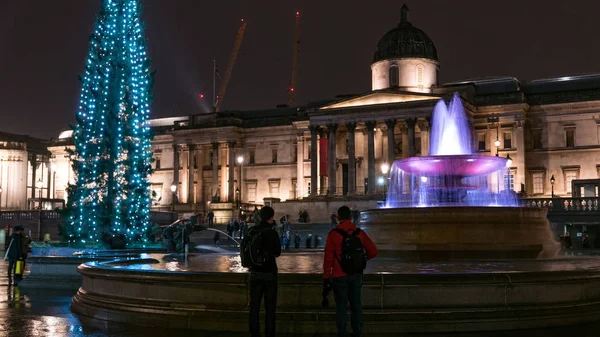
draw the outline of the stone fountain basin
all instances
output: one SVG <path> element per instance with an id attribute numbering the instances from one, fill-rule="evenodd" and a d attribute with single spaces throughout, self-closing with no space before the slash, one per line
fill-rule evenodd
<path id="1" fill-rule="evenodd" d="M 415 263 L 392 259 L 373 260 L 364 278 L 363 299 L 365 335 L 396 335 L 400 333 L 480 331 L 510 330 L 576 324 L 598 320 L 600 316 L 600 258 L 584 258 L 541 260 L 490 261 L 443 263 Z M 217 331 L 246 332 L 248 324 L 248 278 L 237 256 L 193 256 L 186 260 L 173 260 L 153 255 L 150 259 L 92 262 L 80 265 L 78 269 L 83 278 L 83 284 L 72 301 L 71 310 L 78 314 L 104 320 L 142 325 Z M 277 334 L 335 334 L 334 301 L 330 294 L 331 307 L 327 309 L 320 308 L 322 277 L 317 267 L 322 259 L 322 254 L 285 255 L 278 281 Z M 314 263 L 314 267 L 304 266 L 306 273 L 289 272 L 294 259 L 306 260 L 297 264 Z M 387 269 L 391 272 L 374 272 L 372 268 L 376 270 Z"/>
<path id="2" fill-rule="evenodd" d="M 447 176 L 465 177 L 486 175 L 500 170 L 506 168 L 507 159 L 495 156 L 472 154 L 466 155 L 447 155 L 433 156 L 413 157 L 396 161 L 392 164 L 405 172 L 410 174 L 428 177 Z"/>
<path id="3" fill-rule="evenodd" d="M 360 225 L 378 246 L 382 255 L 414 260 L 431 261 L 461 259 L 528 259 L 554 256 L 560 247 L 559 243 L 553 238 L 546 215 L 548 210 L 542 209 L 511 207 L 490 207 L 450 206 L 448 207 L 432 207 L 396 208 L 374 209 L 361 212 Z"/>

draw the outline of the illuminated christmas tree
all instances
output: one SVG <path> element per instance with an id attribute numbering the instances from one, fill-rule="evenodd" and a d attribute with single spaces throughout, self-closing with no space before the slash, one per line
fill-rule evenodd
<path id="1" fill-rule="evenodd" d="M 114 235 L 124 234 L 129 242 L 146 242 L 148 233 L 151 199 L 148 178 L 151 173 L 152 154 L 150 149 L 151 135 L 147 121 L 149 116 L 153 78 L 147 53 L 141 20 L 141 6 L 138 0 L 102 0 L 101 10 L 91 37 L 84 73 L 81 79 L 82 87 L 73 135 L 75 150 L 70 153 L 73 161 L 73 168 L 77 177 L 76 183 L 69 187 L 68 223 L 63 233 L 69 241 L 87 244 L 101 242 L 106 234 Z"/>

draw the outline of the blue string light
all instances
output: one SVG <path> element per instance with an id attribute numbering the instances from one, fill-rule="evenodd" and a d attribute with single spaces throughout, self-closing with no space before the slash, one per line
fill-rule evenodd
<path id="1" fill-rule="evenodd" d="M 151 134 L 147 123 L 150 112 L 151 89 L 153 81 L 141 21 L 141 8 L 139 0 L 104 0 L 91 38 L 82 81 L 82 86 L 73 137 L 76 149 L 71 153 L 74 171 L 77 175 L 76 184 L 69 188 L 69 204 L 71 211 L 68 221 L 68 235 L 70 242 L 98 244 L 108 231 L 126 235 L 129 242 L 146 242 L 149 230 L 150 202 L 150 189 L 148 178 L 151 173 L 152 154 L 150 150 Z"/>

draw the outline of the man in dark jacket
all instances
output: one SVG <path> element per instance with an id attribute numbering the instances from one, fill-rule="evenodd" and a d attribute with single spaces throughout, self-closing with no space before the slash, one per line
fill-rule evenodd
<path id="1" fill-rule="evenodd" d="M 324 288 L 332 287 L 336 304 L 336 324 L 339 336 L 346 336 L 347 314 L 348 301 L 350 302 L 351 316 L 352 336 L 362 336 L 362 303 L 361 299 L 362 281 L 362 272 L 351 275 L 344 273 L 340 264 L 342 253 L 343 236 L 337 230 L 331 230 L 328 235 L 325 247 L 324 260 Z M 358 229 L 351 221 L 351 212 L 348 207 L 343 206 L 338 209 L 338 218 L 339 222 L 336 228 L 351 234 Z M 375 245 L 364 231 L 360 231 L 357 236 L 360 240 L 366 253 L 367 260 L 374 258 L 377 254 L 377 249 Z"/>
<path id="2" fill-rule="evenodd" d="M 274 209 L 268 206 L 264 206 L 260 211 L 261 222 L 249 231 L 248 237 L 252 236 L 251 230 L 266 230 L 260 234 L 265 236 L 262 241 L 266 247 L 264 247 L 269 253 L 269 259 L 265 264 L 260 267 L 250 268 L 249 280 L 250 294 L 250 308 L 249 325 L 251 337 L 260 337 L 260 332 L 259 313 L 263 296 L 265 300 L 265 337 L 275 337 L 275 314 L 277 298 L 277 267 L 276 258 L 281 255 L 281 246 L 278 234 L 274 228 L 276 224 L 274 220 Z"/>
<path id="3" fill-rule="evenodd" d="M 18 283 L 21 279 L 21 276 L 16 274 L 16 262 L 20 259 L 22 259 L 22 253 L 23 249 L 22 244 L 22 237 L 23 227 L 17 226 L 13 229 L 13 233 L 9 239 L 9 247 L 7 252 L 8 264 L 8 284 L 9 286 L 13 284 L 13 278 L 14 280 L 14 285 L 18 285 Z"/>

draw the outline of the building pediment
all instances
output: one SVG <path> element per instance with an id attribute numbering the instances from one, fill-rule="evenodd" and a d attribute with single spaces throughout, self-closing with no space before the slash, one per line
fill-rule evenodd
<path id="1" fill-rule="evenodd" d="M 374 105 L 378 105 L 393 104 L 429 100 L 437 100 L 441 96 L 403 92 L 373 92 L 367 94 L 337 102 L 320 108 L 321 110 L 367 106 Z"/>

